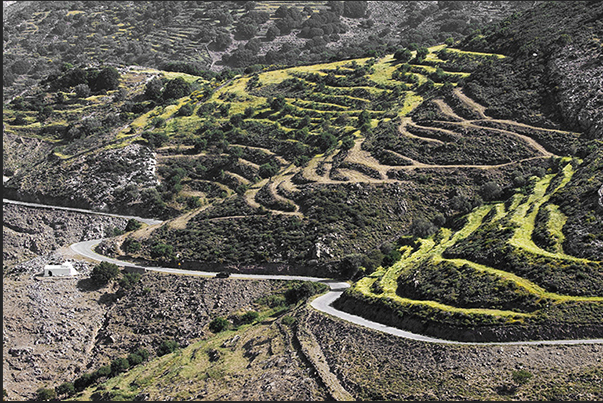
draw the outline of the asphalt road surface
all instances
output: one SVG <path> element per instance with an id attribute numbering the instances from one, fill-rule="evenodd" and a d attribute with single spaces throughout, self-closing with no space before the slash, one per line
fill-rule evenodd
<path id="1" fill-rule="evenodd" d="M 379 323 L 335 309 L 331 304 L 342 294 L 345 289 L 351 287 L 348 283 L 326 278 L 280 275 L 244 274 L 232 273 L 229 278 L 253 279 L 297 280 L 319 282 L 326 284 L 331 288 L 329 292 L 312 300 L 311 305 L 314 309 L 350 322 L 359 325 L 397 336 L 420 341 L 436 343 L 476 345 L 527 345 L 531 344 L 548 345 L 596 344 L 603 344 L 603 339 L 561 340 L 555 340 L 504 342 L 461 342 L 435 338 L 409 332 Z M 121 266 L 142 267 L 133 263 L 107 257 L 96 253 L 94 249 L 103 239 L 98 239 L 73 244 L 69 247 L 80 256 L 97 261 L 107 261 Z M 34 207 L 59 209 L 127 218 L 133 218 L 151 225 L 161 223 L 161 221 L 136 217 L 115 215 L 74 208 L 42 205 L 31 203 L 20 202 L 3 199 L 4 203 L 15 203 Z M 147 270 L 169 273 L 203 276 L 216 276 L 218 272 L 195 271 L 171 268 L 157 267 L 143 267 Z"/>

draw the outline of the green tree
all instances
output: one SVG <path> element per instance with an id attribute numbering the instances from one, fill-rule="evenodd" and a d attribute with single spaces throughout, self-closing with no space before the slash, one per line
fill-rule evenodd
<path id="1" fill-rule="evenodd" d="M 173 352 L 179 347 L 178 343 L 174 340 L 164 340 L 158 348 L 157 351 L 157 356 L 162 356 Z"/>
<path id="2" fill-rule="evenodd" d="M 161 93 L 163 88 L 163 83 L 159 78 L 155 77 L 146 83 L 144 94 L 144 98 L 151 100 L 157 100 L 161 97 Z"/>
<path id="3" fill-rule="evenodd" d="M 484 200 L 488 201 L 497 200 L 502 196 L 502 190 L 498 184 L 494 181 L 489 181 L 484 184 L 480 189 L 480 193 Z"/>
<path id="4" fill-rule="evenodd" d="M 91 273 L 90 278 L 94 284 L 98 286 L 102 286 L 115 279 L 119 276 L 120 272 L 118 266 L 115 264 L 104 261 L 94 267 Z"/>
<path id="5" fill-rule="evenodd" d="M 191 93 L 191 85 L 187 82 L 181 77 L 176 77 L 166 83 L 162 96 L 165 101 L 171 99 L 178 99 L 187 96 Z"/>
<path id="6" fill-rule="evenodd" d="M 56 392 L 54 389 L 44 388 L 40 388 L 36 390 L 36 394 L 37 400 L 41 401 L 45 401 L 52 400 L 56 398 Z"/>
<path id="7" fill-rule="evenodd" d="M 117 89 L 119 85 L 119 81 L 121 76 L 115 67 L 110 66 L 103 68 L 91 81 L 89 78 L 89 85 L 91 90 L 95 92 L 105 90 L 112 90 Z"/>
<path id="8" fill-rule="evenodd" d="M 209 324 L 209 330 L 213 332 L 214 333 L 218 333 L 224 330 L 228 329 L 229 325 L 230 327 L 230 322 L 226 319 L 222 317 L 215 317 Z"/>
<path id="9" fill-rule="evenodd" d="M 75 388 L 73 383 L 71 382 L 65 382 L 55 388 L 56 394 L 60 396 L 63 395 L 71 396 L 76 393 L 75 392 Z"/>
<path id="10" fill-rule="evenodd" d="M 126 228 L 125 227 L 126 232 L 134 231 L 142 227 L 142 223 L 139 221 L 133 218 L 130 218 L 127 223 Z"/>
<path id="11" fill-rule="evenodd" d="M 420 47 L 422 48 L 417 49 L 416 54 L 416 58 L 415 58 L 417 63 L 420 63 L 425 60 L 426 56 L 430 53 L 429 52 L 428 48 L 424 47 Z"/>
<path id="12" fill-rule="evenodd" d="M 111 374 L 114 376 L 120 373 L 124 372 L 128 370 L 130 366 L 129 362 L 127 358 L 116 358 L 118 359 L 114 359 L 111 363 Z"/>

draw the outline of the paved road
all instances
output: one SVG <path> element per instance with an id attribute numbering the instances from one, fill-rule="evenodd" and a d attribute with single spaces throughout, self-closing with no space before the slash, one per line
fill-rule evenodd
<path id="1" fill-rule="evenodd" d="M 335 309 L 331 304 L 340 297 L 344 290 L 350 286 L 348 283 L 326 278 L 299 276 L 251 274 L 243 274 L 233 273 L 230 278 L 251 279 L 300 280 L 325 283 L 331 290 L 325 294 L 314 299 L 310 304 L 314 309 L 350 322 L 356 324 L 397 336 L 419 341 L 448 344 L 481 345 L 527 345 L 531 344 L 548 345 L 595 344 L 603 344 L 603 339 L 569 340 L 528 341 L 508 342 L 460 342 L 435 338 L 409 332 L 368 320 L 364 318 Z M 76 243 L 70 246 L 71 250 L 84 257 L 98 261 L 107 261 L 121 266 L 142 267 L 135 264 L 111 258 L 98 254 L 92 250 L 103 240 L 98 239 Z M 143 267 L 147 270 L 169 273 L 203 276 L 215 276 L 218 272 L 195 271 L 171 268 L 157 267 Z M 48 206 L 31 203 L 16 202 L 14 203 L 45 208 L 56 208 L 66 210 L 128 218 L 132 217 L 108 214 L 73 208 Z M 162 222 L 155 220 L 148 220 L 155 224 Z M 14 202 L 3 199 L 3 202 Z"/>
<path id="2" fill-rule="evenodd" d="M 11 200 L 3 198 L 3 203 L 8 203 L 21 205 L 39 208 L 43 208 L 57 210 L 64 210 L 90 214 L 95 214 L 116 217 L 128 219 L 132 219 L 132 218 L 149 225 L 153 225 L 163 223 L 159 220 L 134 216 L 128 216 L 106 213 L 98 212 L 90 210 L 68 207 L 48 205 Z"/>
<path id="3" fill-rule="evenodd" d="M 538 344 L 542 345 L 597 344 L 603 344 L 603 339 L 575 340 L 520 341 L 516 342 L 463 342 L 440 339 L 413 333 L 379 323 L 335 309 L 331 304 L 340 297 L 344 290 L 350 286 L 348 283 L 326 278 L 299 276 L 248 274 L 231 274 L 230 278 L 255 279 L 298 280 L 318 282 L 324 283 L 330 287 L 330 292 L 316 298 L 311 302 L 311 306 L 317 310 L 356 324 L 397 336 L 420 341 L 436 343 L 474 345 L 519 345 Z M 90 240 L 70 245 L 73 251 L 85 257 L 100 261 L 106 261 L 123 266 L 140 267 L 134 264 L 106 257 L 96 253 L 92 250 L 102 240 Z M 204 276 L 215 276 L 218 272 L 195 271 L 171 268 L 155 267 L 145 267 L 145 269 L 160 272 Z"/>

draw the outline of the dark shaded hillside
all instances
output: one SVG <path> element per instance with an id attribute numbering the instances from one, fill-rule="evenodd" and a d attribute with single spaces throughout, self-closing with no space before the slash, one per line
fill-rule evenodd
<path id="1" fill-rule="evenodd" d="M 600 42 L 603 35 L 603 3 L 598 1 L 571 1 L 567 2 L 545 2 L 529 10 L 515 14 L 466 38 L 461 42 L 460 47 L 467 50 L 502 53 L 512 57 L 484 64 L 467 80 L 466 92 L 488 107 L 487 112 L 494 117 L 514 119 L 526 123 L 548 127 L 584 131 L 590 138 L 601 138 L 603 131 L 603 92 L 603 47 Z"/>
<path id="2" fill-rule="evenodd" d="M 378 55 L 393 51 L 395 46 L 413 43 L 424 46 L 443 42 L 448 37 L 459 39 L 486 23 L 504 18 L 515 10 L 524 9 L 534 3 L 527 1 L 468 1 L 464 2 L 368 1 L 296 1 L 286 2 L 264 1 L 97 1 L 32 1 L 8 6 L 3 31 L 3 67 L 4 99 L 10 99 L 44 76 L 59 71 L 65 62 L 75 65 L 113 63 L 123 65 L 136 65 L 183 71 L 191 73 L 207 70 L 244 69 L 254 65 L 294 65 Z"/>

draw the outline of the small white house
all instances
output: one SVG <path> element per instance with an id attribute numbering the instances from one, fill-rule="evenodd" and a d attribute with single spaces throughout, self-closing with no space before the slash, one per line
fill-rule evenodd
<path id="1" fill-rule="evenodd" d="M 65 262 L 60 265 L 45 265 L 44 270 L 44 277 L 67 276 L 73 276 L 79 274 L 70 262 Z"/>

